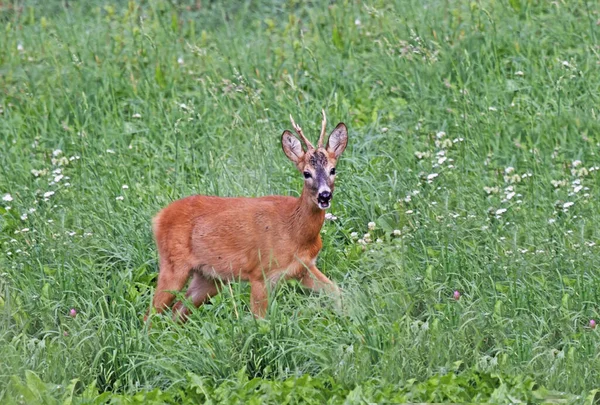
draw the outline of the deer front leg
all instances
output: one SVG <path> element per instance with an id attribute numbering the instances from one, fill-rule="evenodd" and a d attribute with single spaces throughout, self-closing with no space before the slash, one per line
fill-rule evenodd
<path id="1" fill-rule="evenodd" d="M 338 310 L 342 309 L 341 291 L 338 286 L 324 275 L 315 265 L 311 265 L 306 273 L 305 272 L 300 281 L 304 286 L 314 291 L 324 291 L 332 295 L 335 301 L 335 305 Z"/>
<path id="2" fill-rule="evenodd" d="M 264 318 L 266 314 L 268 303 L 268 298 L 266 286 L 264 281 L 251 281 L 251 309 L 253 313 L 256 318 Z"/>

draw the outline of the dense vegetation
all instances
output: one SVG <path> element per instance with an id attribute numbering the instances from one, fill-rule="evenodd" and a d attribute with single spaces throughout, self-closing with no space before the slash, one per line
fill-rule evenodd
<path id="1" fill-rule="evenodd" d="M 439 0 L 308 2 L 292 1 L 80 1 L 28 1 L 0 2 L 0 403 L 194 403 L 206 401 L 231 403 L 482 401 L 594 401 L 600 378 L 600 345 L 595 322 L 600 319 L 599 101 L 600 81 L 600 4 L 588 1 L 485 0 L 472 2 Z M 293 282 L 274 291 L 267 320 L 255 320 L 249 312 L 249 286 L 234 283 L 180 326 L 167 316 L 154 316 L 151 330 L 142 321 L 156 283 L 157 257 L 150 229 L 151 216 L 171 201 L 195 193 L 229 196 L 298 195 L 303 180 L 281 151 L 280 136 L 291 112 L 312 140 L 318 136 L 321 107 L 327 111 L 331 127 L 344 120 L 350 128 L 350 145 L 340 162 L 331 219 L 325 223 L 319 267 L 344 289 L 344 311 L 336 311 L 329 296 L 307 293 Z"/>

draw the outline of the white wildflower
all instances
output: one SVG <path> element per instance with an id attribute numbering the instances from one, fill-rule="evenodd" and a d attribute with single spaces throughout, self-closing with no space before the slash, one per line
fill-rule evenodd
<path id="1" fill-rule="evenodd" d="M 513 198 L 516 194 L 515 192 L 510 192 L 506 194 L 506 199 L 509 200 Z"/>
<path id="2" fill-rule="evenodd" d="M 20 218 L 22 221 L 26 221 L 28 218 L 28 217 L 27 213 L 25 213 L 21 215 Z"/>
<path id="3" fill-rule="evenodd" d="M 408 210 L 404 213 L 409 214 L 411 214 L 415 211 L 411 210 Z"/>
<path id="4" fill-rule="evenodd" d="M 432 173 L 428 175 L 427 176 L 427 180 L 430 182 L 437 177 L 438 177 L 438 173 Z"/>
<path id="5" fill-rule="evenodd" d="M 48 198 L 55 194 L 55 192 L 53 191 L 47 191 L 49 192 L 45 192 L 43 195 L 44 198 Z"/>
<path id="6" fill-rule="evenodd" d="M 57 157 L 63 153 L 64 152 L 60 149 L 57 149 L 53 151 L 52 154 L 55 157 Z"/>
<path id="7" fill-rule="evenodd" d="M 48 170 L 46 169 L 39 170 L 33 169 L 29 172 L 36 177 L 45 176 L 48 172 Z"/>
<path id="8" fill-rule="evenodd" d="M 122 189 L 126 190 L 124 189 L 129 189 L 129 186 L 125 184 L 122 185 Z"/>
<path id="9" fill-rule="evenodd" d="M 67 157 L 63 156 L 59 157 L 61 158 L 52 158 L 51 161 L 53 165 L 62 166 L 68 165 L 69 164 L 69 160 Z"/>
<path id="10" fill-rule="evenodd" d="M 575 202 L 567 202 L 565 203 L 564 203 L 562 207 L 564 208 L 562 209 L 567 209 L 575 204 L 573 203 Z"/>
<path id="11" fill-rule="evenodd" d="M 376 223 L 374 222 L 369 222 L 368 225 L 368 229 L 372 231 L 373 230 L 376 228 Z"/>
<path id="12" fill-rule="evenodd" d="M 177 62 L 179 65 L 183 65 L 184 64 L 184 60 L 183 57 L 179 57 L 177 60 Z"/>
<path id="13" fill-rule="evenodd" d="M 494 111 L 493 112 L 497 111 L 497 108 L 493 106 L 491 106 L 487 109 L 490 111 Z"/>
<path id="14" fill-rule="evenodd" d="M 121 201 L 125 199 L 124 198 L 123 196 L 117 196 L 116 199 L 117 201 Z"/>
<path id="15" fill-rule="evenodd" d="M 353 239 L 353 240 L 358 238 L 358 233 L 356 232 L 352 232 L 350 235 L 351 239 Z"/>
<path id="16" fill-rule="evenodd" d="M 507 175 L 513 172 L 514 172 L 515 168 L 514 170 L 514 167 L 509 167 L 511 166 L 505 168 L 505 174 L 507 174 Z"/>
<path id="17" fill-rule="evenodd" d="M 577 193 L 583 189 L 583 186 L 579 185 L 577 186 L 575 186 L 573 190 L 574 193 Z"/>
<path id="18" fill-rule="evenodd" d="M 61 174 L 62 175 L 58 175 L 54 177 L 54 182 L 56 183 L 61 181 L 59 180 L 62 180 L 64 176 Z"/>
<path id="19" fill-rule="evenodd" d="M 13 197 L 10 195 L 12 194 L 6 193 L 2 198 L 3 201 L 9 202 L 13 201 Z"/>
<path id="20" fill-rule="evenodd" d="M 515 174 L 511 176 L 504 176 L 504 178 L 505 182 L 512 183 L 517 183 L 521 182 L 521 176 L 517 174 Z"/>
<path id="21" fill-rule="evenodd" d="M 500 208 L 495 211 L 495 215 L 498 216 L 499 216 L 506 212 L 508 210 L 504 208 Z"/>
<path id="22" fill-rule="evenodd" d="M 22 43 L 18 43 L 17 45 L 17 49 L 19 52 L 23 52 L 24 51 L 24 47 L 23 47 Z"/>
<path id="23" fill-rule="evenodd" d="M 337 217 L 329 212 L 325 214 L 325 219 L 329 221 L 333 221 L 337 220 Z"/>
<path id="24" fill-rule="evenodd" d="M 551 218 L 549 219 L 548 220 L 548 224 L 552 224 L 556 222 L 556 219 L 555 218 Z"/>
<path id="25" fill-rule="evenodd" d="M 444 131 L 440 131 L 436 133 L 436 138 L 440 139 L 441 138 L 447 135 L 446 134 Z"/>
<path id="26" fill-rule="evenodd" d="M 27 228 L 22 228 L 20 232 L 24 233 L 29 231 L 31 229 Z"/>
<path id="27" fill-rule="evenodd" d="M 137 113 L 136 113 L 132 115 L 132 118 L 136 118 L 138 119 L 142 117 L 141 114 Z"/>
<path id="28" fill-rule="evenodd" d="M 522 71 L 518 71 L 514 73 L 516 74 L 514 75 L 519 76 L 524 76 L 524 72 Z"/>
<path id="29" fill-rule="evenodd" d="M 401 231 L 399 229 L 395 229 L 394 231 L 393 229 L 393 235 L 396 236 L 401 236 Z"/>
<path id="30" fill-rule="evenodd" d="M 106 153 L 113 154 L 116 152 L 112 149 L 106 149 Z"/>
<path id="31" fill-rule="evenodd" d="M 361 24 L 361 20 L 358 18 L 356 18 L 354 23 L 355 23 L 356 26 L 360 26 Z"/>
<path id="32" fill-rule="evenodd" d="M 574 160 L 572 163 L 573 168 L 574 167 L 577 167 L 581 165 L 582 163 L 582 161 L 578 160 Z"/>

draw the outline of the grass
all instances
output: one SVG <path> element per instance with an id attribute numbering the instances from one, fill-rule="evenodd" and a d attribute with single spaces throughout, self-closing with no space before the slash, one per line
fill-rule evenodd
<path id="1" fill-rule="evenodd" d="M 28 0 L 0 5 L 0 157 L 0 400 L 18 403 L 190 402 L 282 402 L 314 398 L 314 402 L 409 401 L 594 401 L 600 375 L 599 334 L 589 320 L 599 320 L 600 198 L 598 101 L 600 92 L 598 4 L 584 1 L 552 2 L 527 0 L 352 2 L 221 2 L 115 1 L 47 2 Z M 195 193 L 229 196 L 298 195 L 303 181 L 281 151 L 280 136 L 291 112 L 312 140 L 318 135 L 321 108 L 326 109 L 331 125 L 344 120 L 350 128 L 349 147 L 340 162 L 332 212 L 338 219 L 325 222 L 319 267 L 345 290 L 345 312 L 337 313 L 328 297 L 306 293 L 294 282 L 275 291 L 266 321 L 255 321 L 249 313 L 249 286 L 235 283 L 198 311 L 182 326 L 160 316 L 149 331 L 142 321 L 156 283 L 157 257 L 150 229 L 150 217 L 171 201 Z"/>

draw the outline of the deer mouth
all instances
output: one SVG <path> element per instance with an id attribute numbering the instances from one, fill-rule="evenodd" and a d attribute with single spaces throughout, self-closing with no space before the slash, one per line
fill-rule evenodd
<path id="1" fill-rule="evenodd" d="M 324 210 L 330 208 L 331 202 L 331 197 L 327 198 L 324 198 L 320 196 L 317 199 L 317 204 L 320 209 Z"/>
<path id="2" fill-rule="evenodd" d="M 330 202 L 324 203 L 319 202 L 318 206 L 319 206 L 320 209 L 324 210 L 330 208 Z"/>

